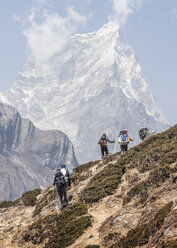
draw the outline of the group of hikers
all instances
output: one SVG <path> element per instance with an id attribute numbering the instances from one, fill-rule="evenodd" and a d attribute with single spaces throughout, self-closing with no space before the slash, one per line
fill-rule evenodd
<path id="1" fill-rule="evenodd" d="M 129 145 L 130 141 L 134 141 L 128 135 L 127 129 L 123 129 L 125 130 L 121 130 L 119 134 L 118 143 L 120 144 L 120 148 L 121 154 L 122 156 L 128 149 L 128 143 Z M 111 143 L 115 143 L 115 140 L 112 141 L 108 139 L 106 134 L 104 132 L 103 134 L 99 140 L 98 144 L 99 144 L 101 148 L 101 152 L 102 158 L 106 157 L 109 153 L 108 148 L 108 142 Z M 139 130 L 139 136 L 141 140 L 143 140 L 149 136 L 148 128 L 144 127 Z"/>
<path id="2" fill-rule="evenodd" d="M 128 145 L 130 141 L 133 141 L 133 139 L 131 139 L 128 135 L 127 129 L 123 129 L 125 130 L 120 131 L 118 141 L 119 145 L 120 143 L 121 154 L 124 154 L 128 149 Z M 106 157 L 109 153 L 108 148 L 108 142 L 111 143 L 115 143 L 115 140 L 112 141 L 108 139 L 105 133 L 103 133 L 103 134 L 99 140 L 98 144 L 99 144 L 101 148 L 101 152 L 102 158 Z"/>
<path id="3" fill-rule="evenodd" d="M 62 164 L 57 170 L 54 179 L 53 185 L 55 185 L 56 189 L 57 196 L 58 200 L 58 207 L 60 211 L 66 206 L 68 205 L 68 201 L 67 197 L 66 192 L 67 187 L 70 187 L 70 174 L 67 168 L 66 169 L 66 165 Z M 128 145 L 130 141 L 134 141 L 128 135 L 127 129 L 123 129 L 125 130 L 120 131 L 118 141 L 119 145 L 120 143 L 121 154 L 124 154 L 128 149 Z M 98 144 L 99 144 L 101 148 L 101 152 L 102 158 L 106 157 L 109 153 L 108 148 L 108 142 L 111 143 L 115 143 L 115 140 L 112 141 L 108 139 L 106 134 L 104 132 L 103 134 L 99 140 Z M 146 128 L 141 128 L 139 131 L 139 136 L 141 140 L 145 139 L 148 135 L 148 129 Z"/>

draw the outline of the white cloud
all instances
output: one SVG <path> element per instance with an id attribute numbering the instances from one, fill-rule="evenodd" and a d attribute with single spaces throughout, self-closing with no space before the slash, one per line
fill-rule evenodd
<path id="1" fill-rule="evenodd" d="M 128 17 L 133 11 L 135 7 L 139 6 L 141 4 L 142 0 L 112 0 L 112 7 L 114 12 L 110 17 L 109 15 L 109 20 L 115 22 L 116 22 L 120 25 L 124 25 L 125 24 Z"/>
<path id="2" fill-rule="evenodd" d="M 47 0 L 34 0 L 38 3 L 41 4 L 45 4 L 49 1 Z"/>
<path id="3" fill-rule="evenodd" d="M 177 9 L 174 9 L 169 12 L 168 13 L 171 17 L 173 19 L 177 19 Z"/>
<path id="4" fill-rule="evenodd" d="M 75 11 L 73 7 L 68 7 L 68 12 L 67 10 L 69 18 L 69 19 L 75 21 L 73 22 L 77 22 L 83 25 L 85 25 L 88 19 L 88 17 L 80 15 L 79 13 Z"/>
<path id="5" fill-rule="evenodd" d="M 12 17 L 14 21 L 21 22 L 22 21 L 20 17 L 15 15 L 12 16 Z"/>
<path id="6" fill-rule="evenodd" d="M 66 13 L 65 16 L 62 16 L 54 10 L 55 5 L 53 0 L 33 0 L 37 5 L 29 11 L 26 18 L 20 18 L 16 16 L 13 16 L 13 19 L 20 22 L 23 26 L 23 33 L 27 40 L 28 60 L 32 61 L 37 67 L 41 67 L 47 64 L 51 56 L 60 51 L 63 47 L 67 38 L 73 35 L 81 25 L 84 26 L 88 20 L 92 15 L 90 12 L 86 15 L 83 15 L 76 11 L 73 7 L 69 6 L 66 10 L 66 12 L 62 11 L 62 14 Z M 133 12 L 134 8 L 140 4 L 142 0 L 106 0 L 112 2 L 113 14 L 109 17 L 109 21 L 115 22 L 121 25 L 125 23 L 129 15 Z M 87 4 L 91 2 L 93 0 L 87 0 Z"/>
<path id="7" fill-rule="evenodd" d="M 28 60 L 29 60 L 35 64 L 37 68 L 46 68 L 47 63 L 51 56 L 60 51 L 63 47 L 66 39 L 75 33 L 78 27 L 85 24 L 89 16 L 82 15 L 76 11 L 75 11 L 73 7 L 68 7 L 66 13 L 67 13 L 65 17 L 61 17 L 58 13 L 52 13 L 46 10 L 47 9 L 33 8 L 28 14 L 28 19 L 22 20 L 14 16 L 14 20 L 23 21 L 25 24 L 25 28 L 23 29 L 23 33 L 27 39 L 28 56 Z"/>

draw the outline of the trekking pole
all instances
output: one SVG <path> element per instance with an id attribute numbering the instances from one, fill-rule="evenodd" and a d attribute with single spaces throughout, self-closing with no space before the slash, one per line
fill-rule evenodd
<path id="1" fill-rule="evenodd" d="M 114 152 L 114 147 L 115 143 L 114 141 L 112 148 L 112 155 Z"/>
<path id="2" fill-rule="evenodd" d="M 97 149 L 97 151 L 98 149 L 100 154 L 100 144 Z"/>

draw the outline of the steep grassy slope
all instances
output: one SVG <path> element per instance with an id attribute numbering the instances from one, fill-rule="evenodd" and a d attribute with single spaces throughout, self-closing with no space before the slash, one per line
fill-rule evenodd
<path id="1" fill-rule="evenodd" d="M 46 217 L 33 222 L 23 234 L 23 241 L 20 243 L 23 244 L 30 241 L 34 244 L 38 245 L 48 240 L 44 247 L 47 248 L 62 248 L 66 247 L 71 244 L 83 233 L 85 229 L 91 225 L 91 220 L 89 216 L 86 216 L 87 212 L 87 206 L 82 203 L 78 203 L 67 207 L 64 211 L 59 214 L 53 214 L 46 216 Z"/>
<path id="2" fill-rule="evenodd" d="M 63 212 L 58 212 L 56 194 L 53 186 L 49 187 L 42 193 L 38 190 L 26 192 L 22 197 L 13 202 L 0 202 L 0 247 L 6 248 L 9 247 L 14 248 L 18 247 L 29 248 L 105 248 L 133 248 L 137 247 L 148 248 L 176 248 L 177 246 L 177 180 L 177 125 L 164 132 L 152 136 L 135 147 L 129 150 L 126 154 L 122 156 L 118 153 L 109 156 L 103 161 L 97 161 L 84 164 L 77 167 L 72 176 L 72 186 L 68 191 L 68 196 L 71 204 L 65 208 Z"/>
<path id="3" fill-rule="evenodd" d="M 116 161 L 116 163 L 109 163 L 107 167 L 102 171 L 98 173 L 92 178 L 87 187 L 82 193 L 82 200 L 86 201 L 87 203 L 91 202 L 95 202 L 107 195 L 113 194 L 121 181 L 121 177 L 125 172 L 125 168 L 128 169 L 137 168 L 140 173 L 150 171 L 150 174 L 147 180 L 138 184 L 128 192 L 126 199 L 124 199 L 124 203 L 128 202 L 137 194 L 141 195 L 141 202 L 148 198 L 147 191 L 148 188 L 153 186 L 158 187 L 169 178 L 172 174 L 177 172 L 177 167 L 172 165 L 177 161 L 177 125 L 169 130 L 160 134 L 154 135 L 137 146 L 131 149 L 123 156 Z M 106 161 L 107 162 L 112 161 L 111 155 Z"/>

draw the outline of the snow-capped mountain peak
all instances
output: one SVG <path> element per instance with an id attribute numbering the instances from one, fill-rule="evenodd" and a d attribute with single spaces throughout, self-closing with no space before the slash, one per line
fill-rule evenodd
<path id="1" fill-rule="evenodd" d="M 24 68 L 18 75 L 13 87 L 6 92 L 0 94 L 1 101 L 15 106 L 23 116 L 29 118 L 34 122 L 36 126 L 42 129 L 58 129 L 67 134 L 73 143 L 75 148 L 77 158 L 82 162 L 95 159 L 100 157 L 100 152 L 97 143 L 100 135 L 105 131 L 112 138 L 116 139 L 120 130 L 125 127 L 129 130 L 130 135 L 138 142 L 138 129 L 144 125 L 155 131 L 159 131 L 167 127 L 168 123 L 161 113 L 154 99 L 142 74 L 141 68 L 132 49 L 124 40 L 117 26 L 113 23 L 108 23 L 96 32 L 85 34 L 78 34 L 68 39 L 62 51 L 56 54 L 51 58 L 46 67 L 45 73 L 40 73 L 38 69 L 34 65 L 27 63 Z M 114 152 L 119 148 L 114 145 Z"/>

